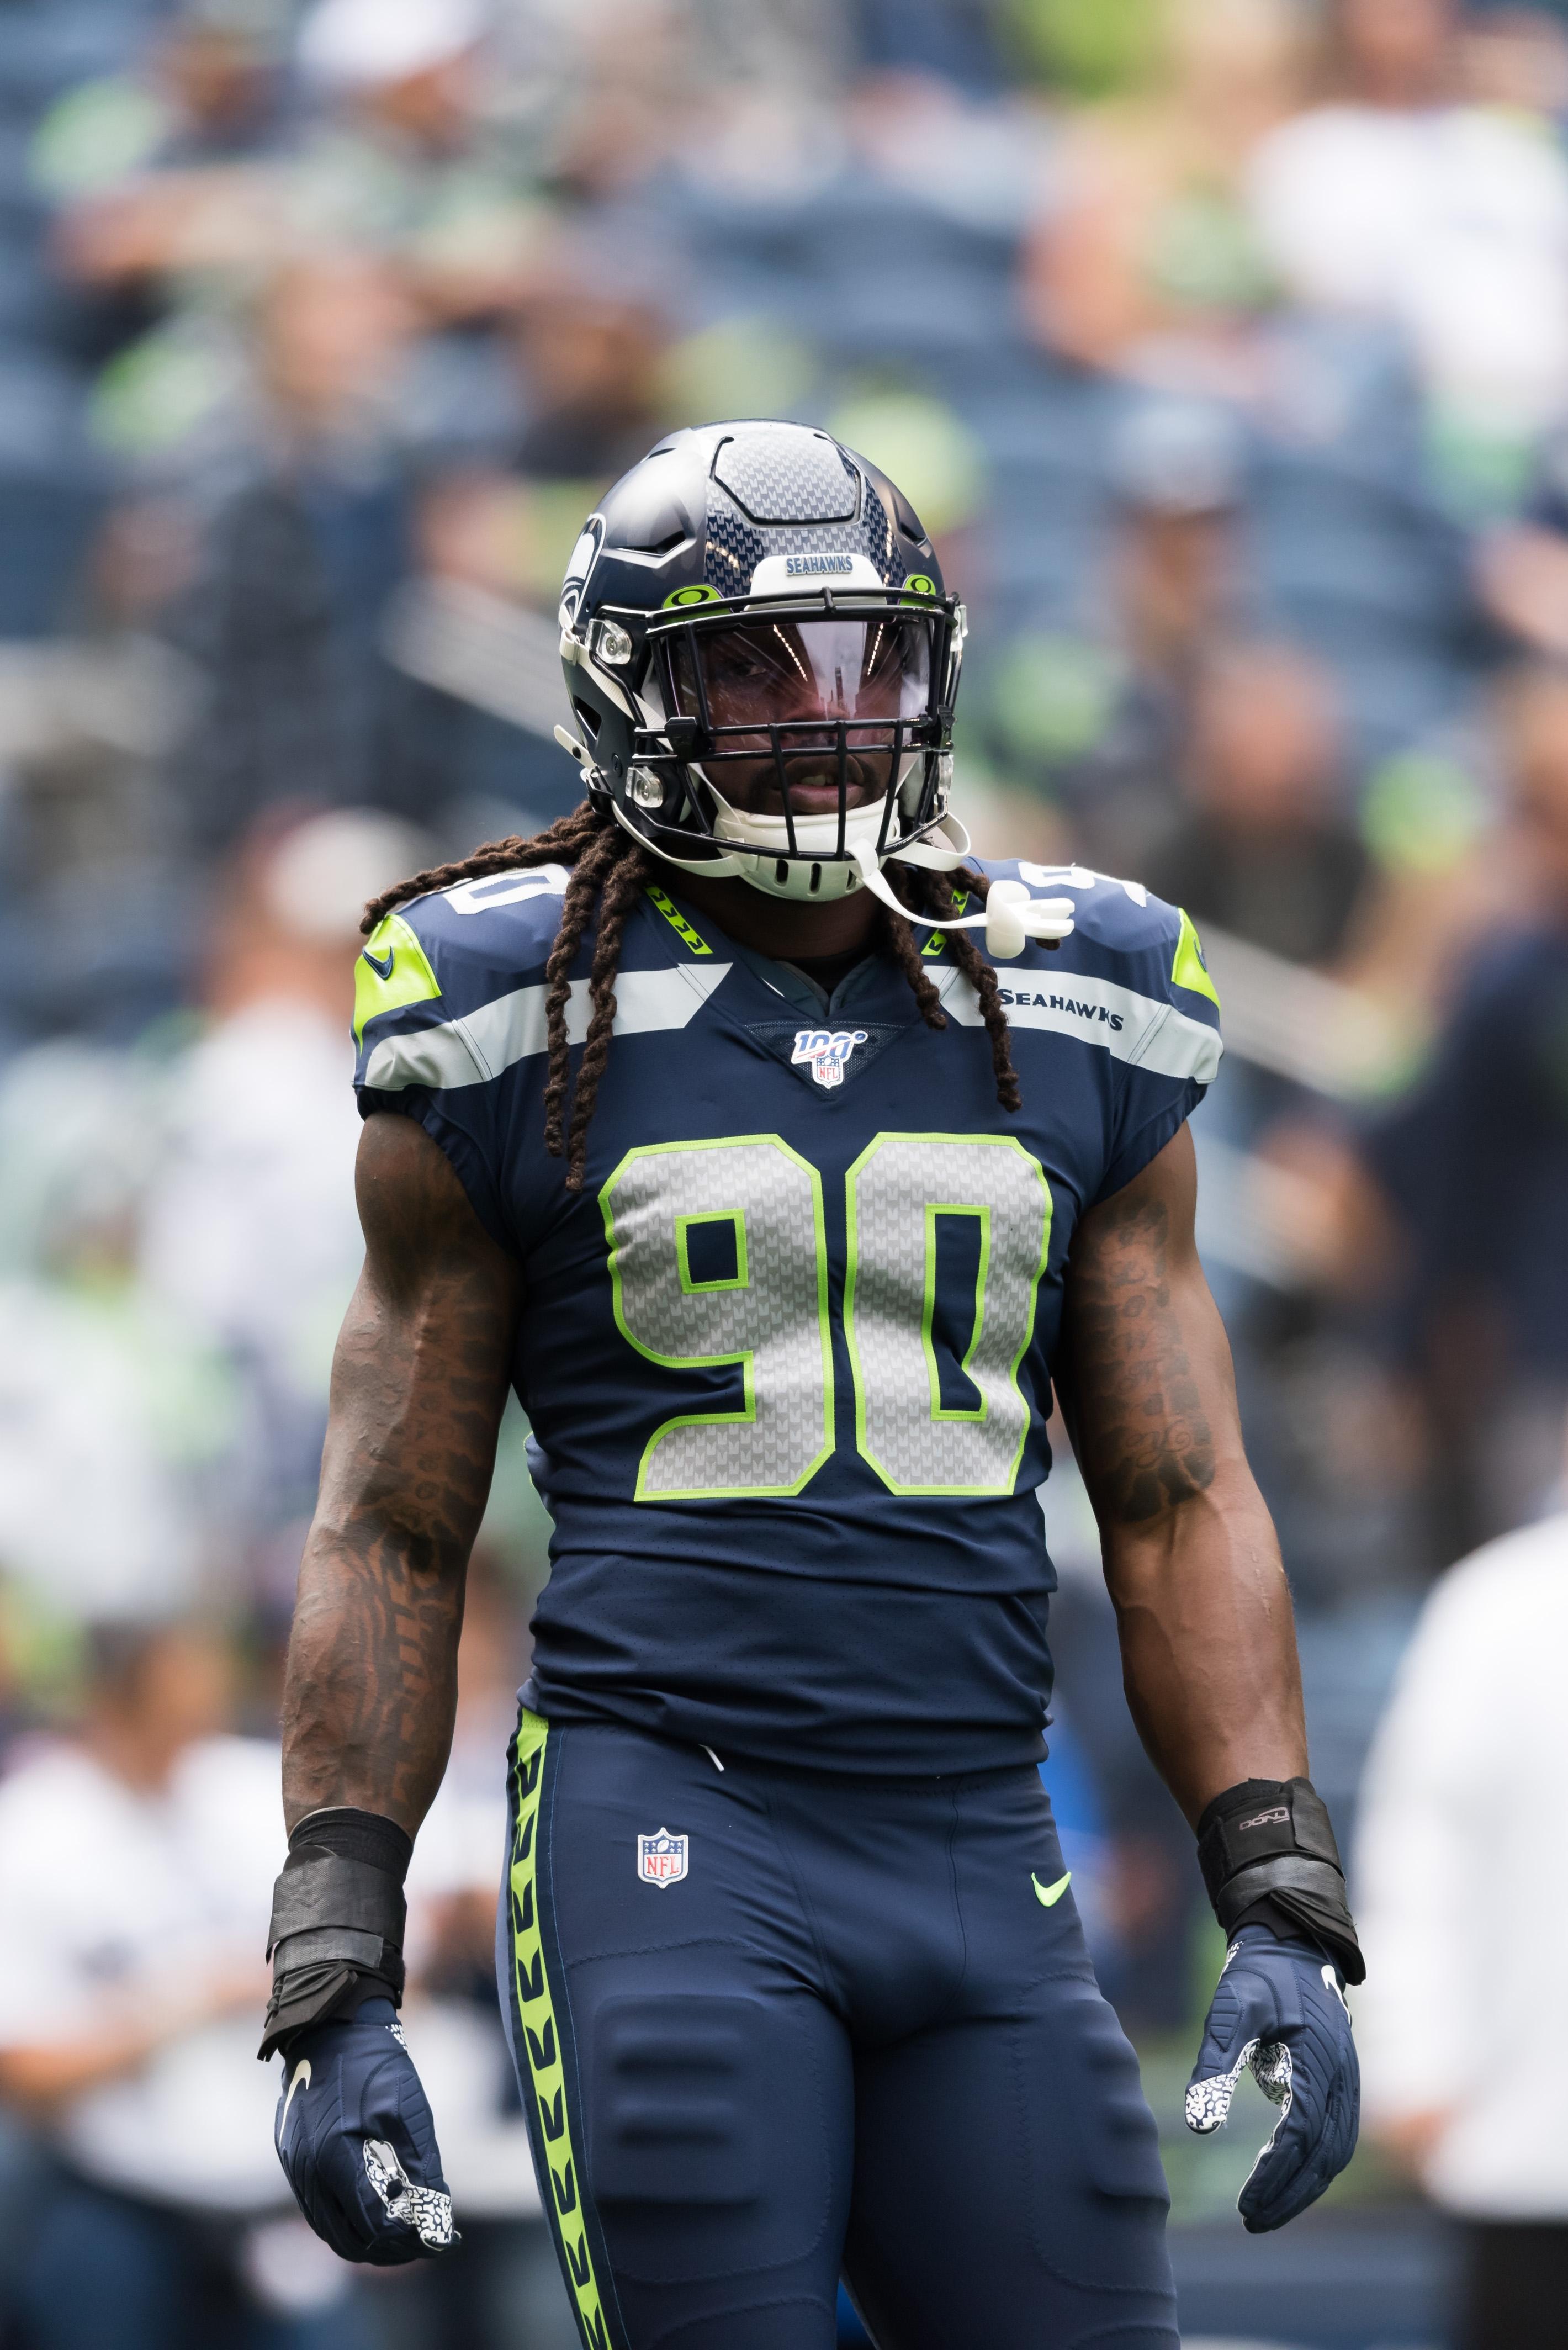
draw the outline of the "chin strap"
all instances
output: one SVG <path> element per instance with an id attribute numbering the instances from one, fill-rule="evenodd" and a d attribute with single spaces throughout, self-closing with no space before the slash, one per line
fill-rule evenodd
<path id="1" fill-rule="evenodd" d="M 983 928 L 986 950 L 993 962 L 1017 959 L 1030 939 L 1058 945 L 1075 927 L 1075 903 L 1065 896 L 1034 899 L 1023 881 L 1002 879 L 991 884 L 983 909 L 975 914 L 941 919 L 938 926 L 944 931 Z M 902 903 L 887 882 L 875 855 L 861 846 L 850 846 L 849 856 L 869 894 L 906 921 L 925 926 L 934 918 L 918 915 Z M 896 852 L 890 860 L 924 869 L 950 872 L 962 865 L 970 853 L 968 838 L 961 825 L 961 847 L 950 839 L 942 847 L 927 838 Z M 688 865 L 659 850 L 665 862 L 716 879 L 743 874 L 742 856 L 785 855 L 784 849 L 740 839 L 729 844 L 732 854 Z M 590 783 L 596 775 L 587 747 L 562 726 L 555 727 L 556 741 L 577 762 Z M 611 796 L 611 813 L 634 840 L 642 838 Z"/>
<path id="2" fill-rule="evenodd" d="M 874 858 L 859 848 L 851 852 L 864 885 L 874 897 L 909 922 L 932 923 L 945 932 L 964 929 L 984 929 L 986 951 L 993 961 L 1011 961 L 1022 953 L 1029 938 L 1059 944 L 1075 929 L 1075 904 L 1066 896 L 1035 899 L 1022 881 L 1002 879 L 992 882 L 982 911 L 971 915 L 938 918 L 917 916 L 897 898 Z M 921 842 L 896 853 L 894 861 L 936 871 L 951 871 L 962 864 L 967 852 Z"/>

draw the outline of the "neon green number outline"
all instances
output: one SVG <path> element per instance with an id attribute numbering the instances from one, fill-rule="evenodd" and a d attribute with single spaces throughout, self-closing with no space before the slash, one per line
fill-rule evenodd
<path id="1" fill-rule="evenodd" d="M 920 1334 L 928 1368 L 933 1422 L 950 1421 L 984 1422 L 989 1415 L 989 1399 L 981 1389 L 979 1408 L 945 1408 L 940 1402 L 940 1376 L 932 1336 L 936 1298 L 937 1256 L 936 1222 L 940 1215 L 966 1216 L 978 1220 L 981 1227 L 979 1260 L 971 1338 L 960 1366 L 967 1378 L 982 1336 L 991 1250 L 991 1209 L 987 1206 L 951 1202 L 927 1202 L 926 1212 L 925 1285 Z"/>
<path id="2" fill-rule="evenodd" d="M 829 1307 L 826 1240 L 820 1173 L 777 1134 L 757 1134 L 638 1147 L 628 1152 L 600 1190 L 599 1201 L 608 1246 L 614 1316 L 622 1336 L 633 1348 L 655 1365 L 674 1369 L 742 1365 L 744 1403 L 740 1410 L 680 1414 L 663 1422 L 649 1438 L 640 1460 L 634 1495 L 635 1501 L 667 1502 L 753 1498 L 789 1498 L 800 1493 L 834 1452 L 835 1388 Z M 799 1478 L 788 1485 L 733 1486 L 650 1492 L 646 1482 L 653 1458 L 662 1440 L 681 1428 L 754 1424 L 756 1416 L 753 1349 L 709 1355 L 666 1355 L 647 1346 L 634 1335 L 626 1319 L 612 1195 L 630 1165 L 642 1159 L 701 1149 L 726 1149 L 755 1144 L 769 1144 L 807 1174 L 811 1184 L 817 1288 L 817 1312 L 823 1378 L 823 1443 Z M 744 1233 L 744 1211 L 737 1209 L 738 1244 Z"/>
<path id="3" fill-rule="evenodd" d="M 749 1281 L 745 1211 L 742 1209 L 702 1211 L 678 1215 L 675 1220 L 677 1257 L 681 1288 L 684 1295 L 743 1289 L 750 1285 Z M 692 1225 L 727 1223 L 734 1232 L 737 1269 L 735 1277 L 700 1281 L 691 1275 L 688 1247 L 688 1233 Z"/>
<path id="4" fill-rule="evenodd" d="M 1047 1267 L 1054 1207 L 1050 1188 L 1040 1162 L 1014 1137 L 928 1132 L 879 1133 L 851 1166 L 846 1176 L 846 1253 L 844 1328 L 855 1390 L 857 1448 L 888 1489 L 896 1495 L 977 1496 L 1012 1492 L 1033 1420 L 1018 1384 L 1018 1373 L 1033 1335 L 1039 1285 Z M 1023 1339 L 1007 1375 L 1021 1409 L 1022 1425 L 1018 1446 L 1004 1482 L 974 1485 L 906 1484 L 897 1480 L 870 1450 L 866 1425 L 866 1382 L 856 1336 L 855 1310 L 859 1265 L 857 1206 L 859 1179 L 881 1148 L 888 1142 L 955 1143 L 1007 1149 L 1015 1151 L 1033 1172 L 1043 1194 L 1044 1211 L 1040 1257 L 1029 1284 L 1029 1307 Z M 930 1221 L 927 1224 L 926 1298 L 922 1336 L 933 1397 L 932 1419 L 981 1420 L 982 1412 L 940 1412 L 930 1331 L 935 1265 Z M 978 1312 L 975 1331 L 965 1357 L 966 1371 L 978 1346 L 981 1324 Z M 989 1245 L 982 1259 L 982 1277 L 989 1273 Z M 969 1212 L 974 1212 L 986 1203 L 968 1203 Z M 951 1206 L 934 1212 L 955 1212 Z"/>

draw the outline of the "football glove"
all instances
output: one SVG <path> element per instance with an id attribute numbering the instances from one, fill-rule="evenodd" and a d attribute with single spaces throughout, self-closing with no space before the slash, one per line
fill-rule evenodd
<path id="1" fill-rule="evenodd" d="M 1304 1941 L 1283 1941 L 1263 1925 L 1241 1928 L 1227 1954 L 1186 2096 L 1187 2127 L 1205 2135 L 1224 2125 L 1241 2070 L 1249 2065 L 1264 2095 L 1281 2108 L 1280 2117 L 1241 2190 L 1238 2207 L 1248 2231 L 1263 2233 L 1283 2225 L 1313 2203 L 1352 2158 L 1358 2135 L 1360 2073 L 1339 1969 Z"/>
<path id="2" fill-rule="evenodd" d="M 317 2234 L 345 2260 L 389 2266 L 441 2254 L 458 2241 L 428 2104 L 390 1999 L 366 2000 L 352 2019 L 327 2021 L 294 2034 L 285 2055 L 275 2138 L 282 2165 L 303 2215 Z"/>

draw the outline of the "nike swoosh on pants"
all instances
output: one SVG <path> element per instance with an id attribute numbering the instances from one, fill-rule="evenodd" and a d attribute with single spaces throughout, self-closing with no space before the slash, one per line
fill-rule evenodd
<path id="1" fill-rule="evenodd" d="M 1037 1877 L 1032 1874 L 1032 1882 L 1037 1898 L 1044 1907 L 1049 1908 L 1054 1906 L 1072 1881 L 1070 1870 L 1048 1887 L 1042 1885 Z"/>

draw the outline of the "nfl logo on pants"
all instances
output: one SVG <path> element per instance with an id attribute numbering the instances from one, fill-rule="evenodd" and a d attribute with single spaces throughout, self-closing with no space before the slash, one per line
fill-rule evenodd
<path id="1" fill-rule="evenodd" d="M 638 1875 L 645 1881 L 662 1887 L 674 1884 L 687 1877 L 689 1838 L 685 1834 L 676 1835 L 662 1827 L 656 1834 L 638 1835 Z"/>

